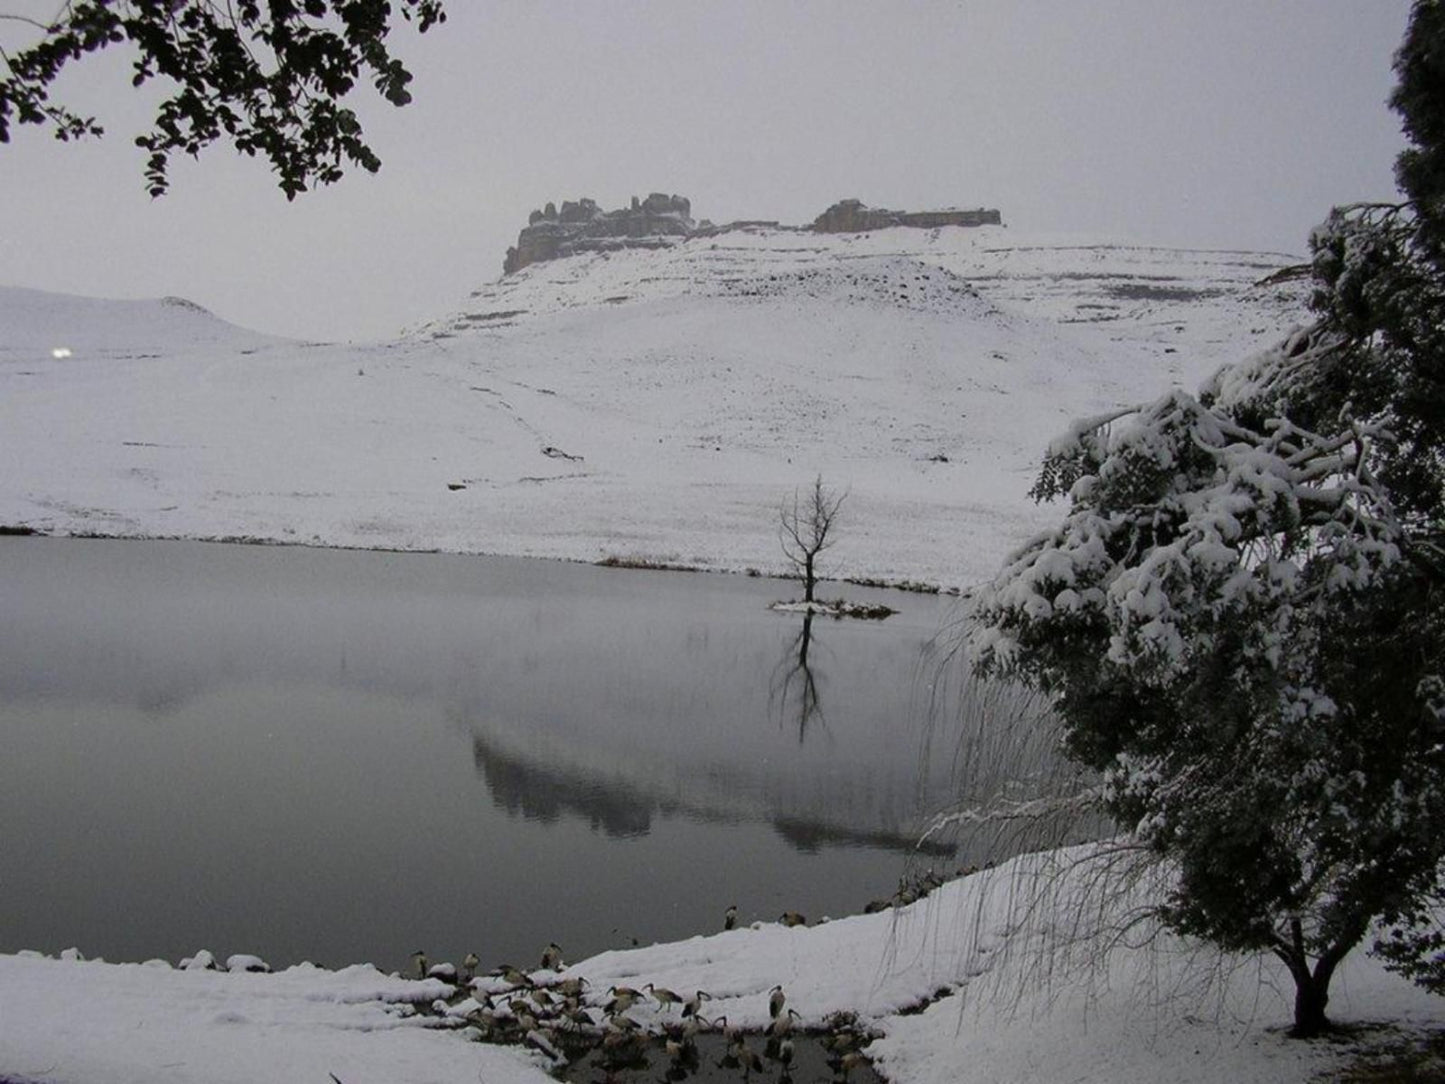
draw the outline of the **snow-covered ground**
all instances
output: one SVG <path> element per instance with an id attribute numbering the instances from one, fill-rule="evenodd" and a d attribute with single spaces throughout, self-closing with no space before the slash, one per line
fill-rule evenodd
<path id="1" fill-rule="evenodd" d="M 1285 1037 L 1291 994 L 1281 966 L 1221 957 L 1137 925 L 1121 937 L 1139 892 L 1105 890 L 1091 847 L 1024 857 L 955 881 L 910 907 L 793 929 L 774 922 L 681 942 L 602 954 L 565 970 L 588 979 L 588 1001 L 600 1006 L 610 986 L 654 984 L 681 992 L 707 991 L 706 1013 L 759 1031 L 769 1023 L 769 991 L 781 985 L 801 1027 L 818 1028 L 832 1012 L 851 1011 L 876 1038 L 867 1052 L 888 1079 L 915 1084 L 1060 1082 L 1285 1084 L 1330 1078 L 1356 1053 L 1350 1041 L 1304 1043 Z M 338 1079 L 350 1084 L 484 1080 L 492 1084 L 539 1084 L 547 1078 L 537 1057 L 522 1049 L 472 1042 L 462 1014 L 480 1004 L 455 992 L 451 1017 L 410 1012 L 404 1004 L 427 1004 L 453 991 L 439 982 L 391 979 L 366 966 L 330 973 L 304 965 L 275 975 L 177 971 L 164 964 L 115 964 L 0 955 L 0 1080 L 125 1083 Z M 1335 977 L 1331 1011 L 1341 1021 L 1387 1025 L 1401 1039 L 1445 1022 L 1445 1007 L 1356 953 Z M 677 1019 L 680 1011 L 643 1000 L 628 1014 L 646 1026 Z"/>
<path id="2" fill-rule="evenodd" d="M 389 977 L 363 965 L 332 973 L 304 965 L 275 975 L 176 970 L 161 962 L 117 964 L 0 955 L 0 1081 L 93 1082 L 100 1084 L 154 1084 L 204 1081 L 216 1084 L 254 1084 L 264 1081 L 328 1081 L 330 1073 L 346 1084 L 394 1082 L 437 1084 L 482 1080 L 505 1084 L 549 1080 L 529 1059 L 514 1050 L 465 1042 L 422 1025 L 429 1019 L 410 1013 L 411 1001 L 429 1001 L 449 989 L 439 982 L 412 982 Z"/>
<path id="3" fill-rule="evenodd" d="M 993 574 L 1007 550 L 1050 518 L 1026 496 L 1044 445 L 1069 419 L 1155 394 L 1168 381 L 1197 382 L 1218 364 L 1270 340 L 1301 317 L 1299 285 L 1253 286 L 1288 261 L 1285 256 L 1184 252 L 1014 237 L 1005 227 L 827 236 L 776 230 L 739 231 L 655 251 L 634 250 L 538 264 L 476 292 L 460 311 L 390 342 L 348 347 L 298 343 L 247 333 L 177 302 L 106 302 L 0 289 L 0 522 L 49 532 L 220 538 L 594 559 L 617 556 L 724 569 L 781 569 L 776 520 L 779 502 L 818 475 L 850 496 L 827 574 L 966 585 Z"/>
<path id="4" fill-rule="evenodd" d="M 1005 552 L 1051 516 L 1025 496 L 1042 448 L 1071 418 L 1152 395 L 1171 380 L 1192 384 L 1302 319 L 1299 284 L 1255 285 L 1291 261 L 1287 256 L 1186 252 L 1017 236 L 1004 228 L 827 236 L 757 229 L 645 250 L 540 264 L 475 293 L 460 311 L 386 343 L 344 346 L 290 342 L 233 328 L 183 302 L 106 302 L 0 289 L 0 523 L 50 532 L 224 538 L 598 559 L 610 555 L 729 569 L 779 567 L 778 503 L 817 474 L 849 494 L 832 573 L 966 585 L 993 574 Z M 1128 916 L 1129 897 L 1089 907 L 1081 851 L 1030 857 L 951 883 L 910 908 L 795 929 L 772 925 L 600 956 L 575 966 L 597 992 L 617 983 L 708 990 L 733 1024 L 765 1024 L 769 989 L 780 983 L 807 1024 L 847 1008 L 881 1034 L 869 1051 L 898 1084 L 974 1081 L 1304 1081 L 1349 1057 L 1348 1045 L 1288 1041 L 1289 982 L 1270 962 L 1219 959 L 1169 937 L 1100 938 Z M 172 970 L 169 966 L 0 956 L 0 1081 L 323 1081 L 541 1081 L 541 1063 L 520 1050 L 483 1046 L 400 1003 L 430 1003 L 442 990 L 358 968 L 332 973 L 302 966 L 274 976 Z M 1445 1009 L 1357 953 L 1338 974 L 1331 1010 L 1340 1020 L 1442 1024 Z"/>

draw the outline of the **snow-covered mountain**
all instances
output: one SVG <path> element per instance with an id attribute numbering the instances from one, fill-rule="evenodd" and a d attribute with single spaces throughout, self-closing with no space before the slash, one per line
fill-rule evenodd
<path id="1" fill-rule="evenodd" d="M 184 302 L 102 302 L 4 288 L 0 302 L 0 523 L 50 532 L 245 538 L 333 545 L 507 553 L 593 560 L 613 556 L 720 568 L 781 569 L 776 532 L 779 501 L 817 476 L 850 494 L 828 574 L 966 584 L 990 575 L 1006 551 L 1051 516 L 1025 496 L 1043 446 L 1072 418 L 1198 380 L 1276 337 L 1305 316 L 1298 282 L 1262 283 L 1292 261 L 1288 255 L 1182 251 L 1019 236 L 1005 227 L 908 229 L 830 235 L 755 226 L 662 247 L 591 253 L 535 264 L 474 292 L 461 309 L 383 344 L 311 345 L 244 332 Z"/>

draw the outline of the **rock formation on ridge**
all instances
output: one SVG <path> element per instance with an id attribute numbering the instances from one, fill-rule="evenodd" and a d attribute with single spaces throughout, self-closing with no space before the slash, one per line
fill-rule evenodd
<path id="1" fill-rule="evenodd" d="M 504 273 L 511 273 L 534 263 L 582 252 L 628 247 L 654 247 L 667 243 L 663 238 L 691 236 L 696 226 L 690 216 L 690 201 L 683 196 L 652 193 L 642 200 L 633 196 L 630 207 L 611 211 L 602 211 L 594 200 L 584 197 L 575 202 L 564 201 L 559 212 L 551 201 L 541 210 L 533 211 L 514 248 L 509 248 L 504 263 Z"/>
<path id="2" fill-rule="evenodd" d="M 653 193 L 643 199 L 633 196 L 629 207 L 604 212 L 593 199 L 582 197 L 576 202 L 564 201 L 559 212 L 554 202 L 532 212 L 514 247 L 508 248 L 503 270 L 508 275 L 532 264 L 585 252 L 609 251 L 624 248 L 658 248 L 691 238 L 755 226 L 809 230 L 827 233 L 860 232 L 898 226 L 930 229 L 945 226 L 1001 225 L 1000 211 L 984 209 L 968 210 L 951 209 L 915 212 L 870 208 L 857 199 L 842 200 L 828 208 L 808 227 L 780 227 L 776 221 L 739 221 L 716 227 L 709 221 L 693 222 L 690 201 L 683 196 Z"/>

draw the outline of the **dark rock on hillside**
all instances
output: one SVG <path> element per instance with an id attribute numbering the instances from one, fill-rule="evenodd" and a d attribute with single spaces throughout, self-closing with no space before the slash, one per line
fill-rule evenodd
<path id="1" fill-rule="evenodd" d="M 946 226 L 973 227 L 987 225 L 1001 225 L 1001 216 L 999 210 L 982 208 L 971 210 L 950 209 L 916 212 L 898 211 L 869 207 L 857 199 L 847 199 L 834 204 L 815 219 L 812 228 L 815 232 L 832 233 L 861 232 L 897 226 L 931 229 Z"/>

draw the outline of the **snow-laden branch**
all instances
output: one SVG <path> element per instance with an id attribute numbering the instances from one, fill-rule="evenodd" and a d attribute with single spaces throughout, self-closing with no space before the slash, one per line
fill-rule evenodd
<path id="1" fill-rule="evenodd" d="M 1065 813 L 1082 815 L 1098 811 L 1102 788 L 1092 787 L 1070 795 L 1023 800 L 1001 799 L 983 806 L 972 806 L 935 814 L 917 840 L 917 845 L 921 846 L 939 833 L 961 825 L 997 825 L 1027 821 L 1038 821 Z"/>

